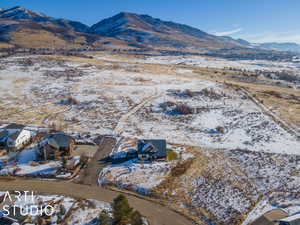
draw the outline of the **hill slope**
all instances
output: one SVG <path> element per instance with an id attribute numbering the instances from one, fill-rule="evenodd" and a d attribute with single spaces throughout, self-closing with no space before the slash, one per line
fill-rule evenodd
<path id="1" fill-rule="evenodd" d="M 82 24 L 82 23 L 65 19 L 58 19 L 17 6 L 10 9 L 0 9 L 0 48 L 4 48 L 8 47 L 17 46 L 28 48 L 75 48 L 98 47 L 105 47 L 110 48 L 115 47 L 119 48 L 128 47 L 128 43 L 126 41 L 118 40 L 114 38 L 106 37 L 89 33 L 89 26 Z"/>
<path id="2" fill-rule="evenodd" d="M 62 27 L 70 29 L 76 32 L 87 32 L 89 28 L 88 26 L 76 21 L 72 21 L 64 19 L 58 19 L 47 16 L 41 13 L 35 12 L 18 6 L 10 9 L 0 11 L 0 19 L 16 20 L 21 21 L 27 20 L 28 21 L 42 23 L 48 23 Z"/>
<path id="3" fill-rule="evenodd" d="M 228 49 L 236 49 L 235 54 L 240 55 L 242 51 L 250 51 L 257 55 L 256 49 L 269 53 L 270 50 L 283 51 L 300 51 L 300 46 L 293 43 L 277 43 L 253 44 L 241 39 L 236 40 L 230 37 L 212 35 L 187 25 L 157 19 L 150 16 L 124 12 L 103 20 L 91 27 L 76 21 L 53 18 L 41 13 L 32 11 L 22 7 L 17 6 L 10 9 L 4 9 L 0 8 L 0 48 L 4 48 L 14 46 L 18 46 L 28 48 L 84 48 L 88 47 L 121 48 L 153 48 L 163 50 L 168 50 L 193 51 L 198 53 L 201 49 L 216 51 L 228 52 Z"/>
<path id="4" fill-rule="evenodd" d="M 266 43 L 256 44 L 256 48 L 257 47 L 264 49 L 270 50 L 285 51 L 298 52 L 299 54 L 300 50 L 300 45 L 296 44 L 297 43 L 288 42 L 282 43 L 272 42 L 268 42 Z"/>
<path id="5" fill-rule="evenodd" d="M 177 23 L 160 20 L 147 15 L 141 15 L 123 12 L 112 17 L 105 19 L 94 25 L 90 28 L 90 32 L 94 34 L 98 34 L 130 41 L 138 42 L 140 44 L 164 47 L 187 48 L 204 48 L 208 47 L 213 48 L 227 48 L 241 46 L 240 43 L 232 39 L 211 35 L 200 30 L 189 26 Z"/>

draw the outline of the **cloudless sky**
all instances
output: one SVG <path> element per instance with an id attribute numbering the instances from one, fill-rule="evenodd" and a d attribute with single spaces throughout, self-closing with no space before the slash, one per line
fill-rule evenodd
<path id="1" fill-rule="evenodd" d="M 292 41 L 300 44 L 300 0 L 0 0 L 0 8 L 9 8 L 17 5 L 55 17 L 76 20 L 86 24 L 91 25 L 103 19 L 114 15 L 122 11 L 131 12 L 141 14 L 147 14 L 157 18 L 186 24 L 217 35 L 228 35 L 237 38 L 243 38 L 249 41 L 256 42 L 279 41 L 277 42 Z"/>

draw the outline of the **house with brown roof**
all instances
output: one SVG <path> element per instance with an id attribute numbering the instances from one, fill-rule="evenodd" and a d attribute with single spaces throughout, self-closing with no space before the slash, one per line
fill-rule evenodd
<path id="1" fill-rule="evenodd" d="M 59 159 L 64 156 L 70 156 L 72 153 L 75 147 L 75 139 L 68 135 L 61 132 L 56 133 L 50 134 L 44 137 L 39 146 L 41 155 L 44 160 L 55 160 Z"/>

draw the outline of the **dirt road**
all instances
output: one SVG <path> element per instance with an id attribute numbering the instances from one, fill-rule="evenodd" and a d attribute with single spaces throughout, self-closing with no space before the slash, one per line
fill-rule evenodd
<path id="1" fill-rule="evenodd" d="M 99 144 L 97 145 L 99 146 L 97 151 L 89 163 L 88 162 L 87 168 L 83 169 L 81 173 L 79 174 L 78 183 L 88 185 L 98 186 L 98 177 L 100 172 L 106 165 L 104 162 L 102 163 L 98 161 L 108 156 L 112 151 L 116 143 L 116 139 L 112 137 L 102 137 Z"/>
<path id="2" fill-rule="evenodd" d="M 17 179 L 13 180 L 5 180 L 0 178 L 0 191 L 13 191 L 17 190 L 22 191 L 35 191 L 40 194 L 52 194 L 57 195 L 70 196 L 76 198 L 94 199 L 97 200 L 111 203 L 113 200 L 119 193 L 114 191 L 109 190 L 99 187 L 72 183 L 64 181 L 36 180 Z M 127 197 L 131 206 L 140 211 L 142 215 L 146 216 L 150 221 L 150 225 L 193 225 L 194 223 L 185 217 L 173 211 L 172 210 L 157 203 L 136 197 L 132 195 L 127 195 Z"/>
<path id="3" fill-rule="evenodd" d="M 161 94 L 158 94 L 151 96 L 147 98 L 133 108 L 128 112 L 122 116 L 119 120 L 119 122 L 115 128 L 113 133 L 118 136 L 122 136 L 121 135 L 123 131 L 123 124 L 127 121 L 129 117 L 137 112 L 141 109 L 148 103 L 161 96 Z"/>
<path id="4" fill-rule="evenodd" d="M 261 109 L 263 113 L 269 116 L 273 120 L 277 123 L 284 129 L 292 135 L 294 135 L 299 141 L 300 139 L 300 132 L 285 121 L 282 119 L 257 99 L 246 89 L 242 87 L 240 89 L 243 93 L 247 95 L 250 100 Z"/>

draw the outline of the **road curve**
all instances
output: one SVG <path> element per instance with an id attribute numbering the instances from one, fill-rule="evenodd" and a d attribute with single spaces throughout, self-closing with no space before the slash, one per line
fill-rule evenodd
<path id="1" fill-rule="evenodd" d="M 106 202 L 112 202 L 115 197 L 120 193 L 99 187 L 77 184 L 64 181 L 35 180 L 19 179 L 15 179 L 10 180 L 0 179 L 0 191 L 13 191 L 17 190 L 22 191 L 35 191 L 40 194 L 52 194 L 59 195 L 68 196 L 76 198 L 93 199 Z M 140 211 L 142 215 L 146 216 L 150 221 L 150 225 L 195 225 L 192 221 L 188 219 L 184 216 L 172 210 L 157 203 L 133 196 L 124 194 L 126 195 L 131 206 Z"/>

